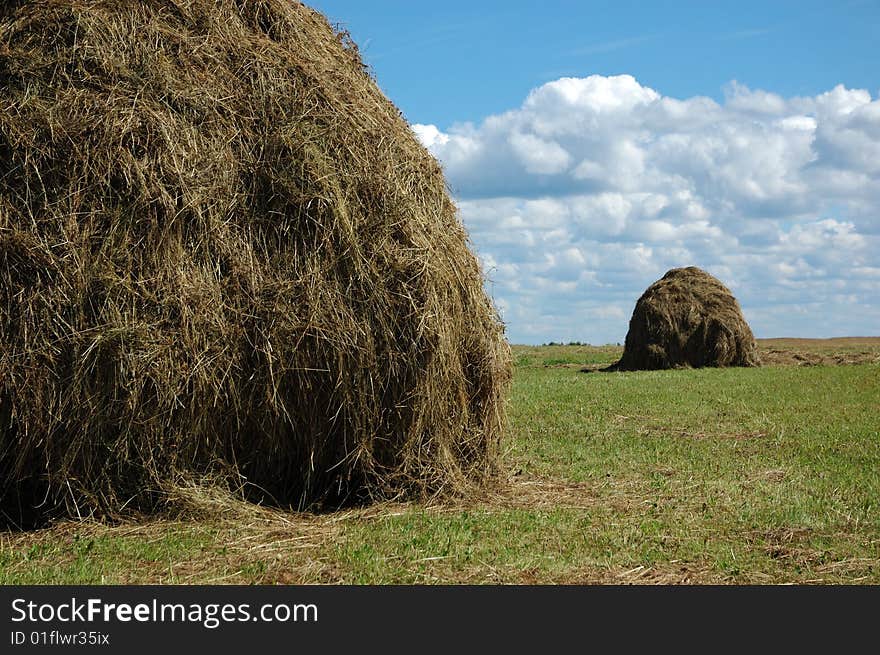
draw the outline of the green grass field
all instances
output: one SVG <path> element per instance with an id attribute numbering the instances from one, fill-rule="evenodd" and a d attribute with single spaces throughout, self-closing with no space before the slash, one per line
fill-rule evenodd
<path id="1" fill-rule="evenodd" d="M 757 369 L 717 369 L 605 374 L 585 371 L 614 361 L 621 348 L 581 346 L 513 347 L 516 365 L 505 457 L 506 483 L 481 497 L 439 504 L 390 504 L 323 515 L 292 514 L 205 495 L 198 500 L 200 519 L 154 519 L 114 526 L 70 522 L 32 533 L 0 533 L 0 584 L 181 583 L 527 583 L 758 583 L 880 583 L 880 345 L 870 340 L 855 347 L 863 363 L 831 366 L 769 366 Z M 776 351 L 792 344 L 772 343 Z"/>

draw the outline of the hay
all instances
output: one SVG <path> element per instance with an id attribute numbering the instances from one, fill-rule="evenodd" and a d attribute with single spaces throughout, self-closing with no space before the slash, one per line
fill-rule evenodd
<path id="1" fill-rule="evenodd" d="M 695 266 L 671 270 L 647 289 L 637 302 L 629 326 L 623 354 L 619 362 L 606 369 L 612 371 L 648 370 L 690 367 L 756 366 L 760 364 L 756 342 L 736 300 L 728 289 L 716 278 Z"/>
<path id="2" fill-rule="evenodd" d="M 321 15 L 296 2 L 281 0 L 155 0 L 147 1 L 49 0 L 0 5 L 0 503 L 6 515 L 111 514 L 124 507 L 150 511 L 160 505 L 166 486 L 183 477 L 223 479 L 257 499 L 301 508 L 344 501 L 457 491 L 493 478 L 511 364 L 502 326 L 482 287 L 482 276 L 435 159 L 421 146 L 396 108 L 380 93 L 347 35 L 334 32 Z"/>

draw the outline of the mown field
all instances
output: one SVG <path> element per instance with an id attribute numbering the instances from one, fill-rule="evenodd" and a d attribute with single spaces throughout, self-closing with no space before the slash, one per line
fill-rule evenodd
<path id="1" fill-rule="evenodd" d="M 828 340 L 769 340 L 760 343 L 768 365 L 759 369 L 718 369 L 604 374 L 595 370 L 616 360 L 620 347 L 563 346 L 513 347 L 516 366 L 504 463 L 506 481 L 480 497 L 437 503 L 389 504 L 322 515 L 299 514 L 259 508 L 195 489 L 190 495 L 191 517 L 152 519 L 111 526 L 87 522 L 66 522 L 32 533 L 0 532 L 0 584 L 182 583 L 368 583 L 372 584 L 497 583 L 553 584 L 694 583 L 764 584 L 773 583 L 880 583 L 880 339 Z"/>

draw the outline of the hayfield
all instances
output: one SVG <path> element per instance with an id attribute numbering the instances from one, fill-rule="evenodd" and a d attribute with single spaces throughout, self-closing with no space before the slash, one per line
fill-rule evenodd
<path id="1" fill-rule="evenodd" d="M 39 531 L 0 533 L 0 583 L 187 583 L 455 583 L 663 583 L 827 583 L 880 583 L 880 339 L 843 340 L 765 340 L 758 343 L 767 365 L 761 368 L 681 370 L 603 374 L 595 371 L 620 357 L 621 347 L 565 346 L 513 347 L 515 368 L 503 462 L 504 478 L 495 490 L 452 502 L 388 503 L 321 514 L 298 513 L 250 505 L 206 489 L 181 489 L 178 515 L 128 520 L 115 525 L 70 520 Z"/>

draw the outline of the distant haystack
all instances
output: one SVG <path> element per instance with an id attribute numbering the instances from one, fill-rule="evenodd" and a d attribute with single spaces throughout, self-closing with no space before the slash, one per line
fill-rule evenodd
<path id="1" fill-rule="evenodd" d="M 113 513 L 124 507 L 151 511 L 180 477 L 219 479 L 256 497 L 294 505 L 457 490 L 489 479 L 495 470 L 511 364 L 502 326 L 483 289 L 481 273 L 436 162 L 374 83 L 347 35 L 335 33 L 320 14 L 291 0 L 210 0 L 122 2 L 54 0 L 0 4 L 0 441 L 0 511 L 15 521 L 60 514 Z"/>
<path id="2" fill-rule="evenodd" d="M 757 366 L 760 362 L 754 337 L 742 314 L 739 304 L 728 289 L 716 278 L 695 266 L 671 270 L 646 290 L 637 303 L 630 322 L 623 355 L 620 361 L 608 369 L 621 371 L 665 369 L 683 367 Z"/>

